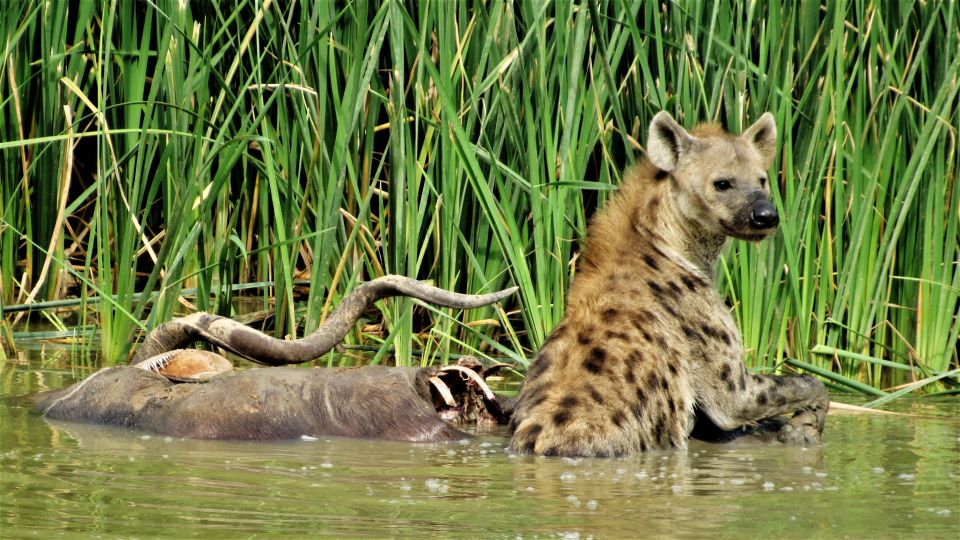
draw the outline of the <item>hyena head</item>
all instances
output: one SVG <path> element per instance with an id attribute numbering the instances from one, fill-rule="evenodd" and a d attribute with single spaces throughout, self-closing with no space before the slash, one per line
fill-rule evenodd
<path id="1" fill-rule="evenodd" d="M 669 173 L 676 189 L 678 206 L 683 218 L 697 223 L 707 231 L 757 242 L 773 233 L 779 221 L 778 213 L 770 201 L 770 190 L 767 172 L 775 156 L 776 144 L 776 128 L 772 114 L 768 112 L 739 136 L 731 135 L 717 126 L 709 125 L 698 128 L 689 133 L 666 112 L 660 112 L 653 118 L 649 130 L 647 154 L 653 165 Z"/>

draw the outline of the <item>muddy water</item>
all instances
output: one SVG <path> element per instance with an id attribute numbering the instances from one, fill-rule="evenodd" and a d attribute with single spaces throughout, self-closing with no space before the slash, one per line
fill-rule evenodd
<path id="1" fill-rule="evenodd" d="M 117 429 L 48 421 L 30 413 L 24 394 L 65 386 L 93 371 L 76 367 L 64 350 L 34 350 L 0 366 L 0 537 L 94 534 L 130 537 L 173 536 L 327 535 L 337 537 L 614 537 L 745 537 L 960 538 L 960 400 L 910 400 L 892 407 L 913 416 L 831 415 L 821 447 L 812 449 L 754 446 L 723 446 L 693 443 L 687 452 L 666 452 L 604 460 L 515 457 L 505 451 L 506 435 L 501 431 L 481 433 L 463 444 L 410 444 L 339 439 L 261 443 L 183 440 Z"/>

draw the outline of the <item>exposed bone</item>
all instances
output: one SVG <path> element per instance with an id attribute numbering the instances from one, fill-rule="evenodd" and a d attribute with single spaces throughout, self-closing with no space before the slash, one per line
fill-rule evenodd
<path id="1" fill-rule="evenodd" d="M 428 381 L 436 388 L 447 405 L 452 407 L 456 407 L 457 403 L 454 398 L 450 389 L 438 376 L 431 376 Z"/>
<path id="2" fill-rule="evenodd" d="M 182 350 L 177 349 L 175 350 L 156 355 L 147 359 L 132 365 L 132 367 L 158 373 L 169 364 L 172 358 Z"/>
<path id="3" fill-rule="evenodd" d="M 495 400 L 495 395 L 481 376 L 472 370 L 458 365 L 448 365 L 439 369 L 442 371 L 459 371 L 475 382 L 483 391 L 487 400 Z"/>
<path id="4" fill-rule="evenodd" d="M 222 373 L 233 371 L 233 364 L 221 355 L 207 351 L 195 349 L 176 349 L 149 358 L 133 365 L 132 367 L 154 372 L 175 381 L 194 382 L 202 382 Z"/>

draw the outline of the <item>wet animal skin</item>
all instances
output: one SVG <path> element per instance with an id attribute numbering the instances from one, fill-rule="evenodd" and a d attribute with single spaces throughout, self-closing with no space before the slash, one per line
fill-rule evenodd
<path id="1" fill-rule="evenodd" d="M 374 367 L 309 369 L 274 367 L 233 372 L 231 363 L 220 354 L 180 348 L 202 340 L 259 363 L 279 366 L 317 359 L 335 346 L 375 300 L 390 296 L 409 296 L 441 306 L 470 309 L 501 301 L 515 292 L 515 288 L 482 295 L 455 294 L 402 276 L 385 276 L 362 284 L 352 291 L 314 334 L 299 340 L 277 340 L 227 318 L 199 313 L 163 324 L 149 335 L 132 361 L 133 365 L 105 369 L 68 388 L 35 396 L 35 410 L 48 418 L 122 426 L 180 437 L 224 439 L 284 439 L 325 435 L 417 441 L 459 440 L 467 435 L 442 420 L 437 409 L 443 409 L 445 416 L 462 414 L 457 405 L 477 404 L 502 421 L 510 401 L 491 394 L 477 374 L 479 366 L 415 367 Z M 437 389 L 447 389 L 442 400 Z M 179 384 L 188 380 L 197 384 Z"/>

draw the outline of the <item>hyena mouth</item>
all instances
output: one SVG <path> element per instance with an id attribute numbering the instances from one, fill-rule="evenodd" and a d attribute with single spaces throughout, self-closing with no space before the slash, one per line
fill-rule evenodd
<path id="1" fill-rule="evenodd" d="M 746 240 L 758 241 L 772 235 L 779 223 L 779 215 L 775 207 L 762 192 L 757 191 L 750 194 L 746 203 L 734 216 L 732 221 L 720 220 L 720 225 L 727 235 Z"/>
<path id="2" fill-rule="evenodd" d="M 720 220 L 719 223 L 725 234 L 729 236 L 744 240 L 758 242 L 770 236 L 776 229 L 775 227 L 764 229 L 758 229 L 752 228 L 746 225 L 739 227 L 725 220 Z"/>

